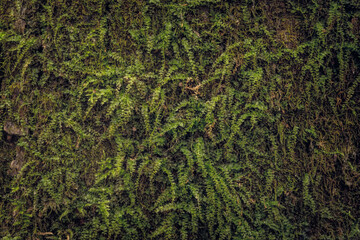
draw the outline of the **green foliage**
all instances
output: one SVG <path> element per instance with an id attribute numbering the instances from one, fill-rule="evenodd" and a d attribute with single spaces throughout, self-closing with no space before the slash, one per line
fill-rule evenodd
<path id="1" fill-rule="evenodd" d="M 334 1 L 263 1 L 174 0 L 74 1 L 51 0 L 5 1 L 0 1 L 0 138 L 0 237 L 8 239 L 355 239 L 360 238 L 359 171 L 360 57 L 360 5 L 356 0 Z M 4 130 L 8 121 L 30 131 L 18 137 Z"/>

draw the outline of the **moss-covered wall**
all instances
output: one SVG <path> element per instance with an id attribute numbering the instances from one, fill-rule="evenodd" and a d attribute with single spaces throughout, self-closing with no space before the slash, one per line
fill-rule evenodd
<path id="1" fill-rule="evenodd" d="M 0 236 L 4 239 L 353 239 L 360 238 L 360 117 L 360 2 L 356 0 L 318 0 L 306 1 L 284 0 L 261 1 L 179 0 L 47 0 L 0 0 L 0 150 Z"/>

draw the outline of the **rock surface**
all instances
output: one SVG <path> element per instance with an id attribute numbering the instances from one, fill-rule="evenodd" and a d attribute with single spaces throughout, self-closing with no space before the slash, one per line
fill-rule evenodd
<path id="1" fill-rule="evenodd" d="M 16 156 L 14 160 L 10 163 L 10 169 L 8 173 L 13 176 L 17 175 L 20 171 L 24 164 L 24 159 L 25 151 L 24 147 L 16 146 Z M 12 139 L 12 136 L 23 136 L 27 135 L 29 131 L 28 128 L 23 128 L 12 122 L 8 121 L 4 123 L 4 130 L 8 135 L 8 139 Z"/>
<path id="2" fill-rule="evenodd" d="M 12 135 L 24 136 L 28 134 L 28 130 L 27 128 L 23 128 L 12 122 L 8 121 L 4 123 L 4 130 L 7 134 Z"/>

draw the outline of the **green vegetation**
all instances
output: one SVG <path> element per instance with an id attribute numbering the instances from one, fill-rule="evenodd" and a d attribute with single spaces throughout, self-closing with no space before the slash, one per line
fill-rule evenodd
<path id="1" fill-rule="evenodd" d="M 319 0 L 305 1 L 287 0 L 261 1 L 179 0 L 0 0 L 0 136 L 0 236 L 4 239 L 297 239 L 360 239 L 360 24 L 360 2 L 356 0 Z"/>

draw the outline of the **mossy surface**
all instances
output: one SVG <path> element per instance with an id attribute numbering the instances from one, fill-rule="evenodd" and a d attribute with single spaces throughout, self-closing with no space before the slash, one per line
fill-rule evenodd
<path id="1" fill-rule="evenodd" d="M 285 1 L 153 0 L 47 0 L 0 0 L 0 167 L 0 238 L 9 239 L 360 239 L 360 138 L 360 4 L 358 0 L 324 1 Z M 26 130 L 17 135 L 6 129 L 9 125 Z"/>

